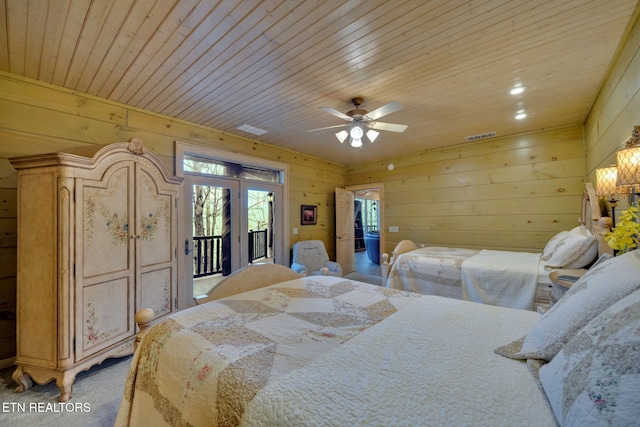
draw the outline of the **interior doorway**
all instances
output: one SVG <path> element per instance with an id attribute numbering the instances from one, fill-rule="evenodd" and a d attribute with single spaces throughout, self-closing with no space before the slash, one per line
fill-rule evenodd
<path id="1" fill-rule="evenodd" d="M 381 218 L 379 214 L 380 198 L 380 191 L 376 188 L 368 188 L 366 189 L 354 190 L 354 218 L 355 238 L 354 271 L 361 274 L 374 275 L 380 275 L 380 257 L 381 253 L 380 240 L 380 222 Z"/>
<path id="2" fill-rule="evenodd" d="M 381 255 L 384 250 L 384 204 L 384 183 L 372 183 L 345 187 L 344 191 L 351 193 L 353 202 L 352 221 L 344 223 L 336 221 L 336 233 L 338 237 L 347 234 L 341 227 L 351 226 L 350 233 L 353 237 L 353 243 L 350 249 L 352 251 L 350 256 L 344 256 L 345 260 L 351 263 L 346 270 L 361 274 L 372 276 L 380 276 L 380 265 Z"/>

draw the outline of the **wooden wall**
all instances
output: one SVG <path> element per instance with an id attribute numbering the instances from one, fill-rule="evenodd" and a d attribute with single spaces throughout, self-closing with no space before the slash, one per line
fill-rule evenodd
<path id="1" fill-rule="evenodd" d="M 584 147 L 582 126 L 572 127 L 503 138 L 495 138 L 450 148 L 426 151 L 409 157 L 392 158 L 384 162 L 356 165 L 347 167 L 347 185 L 384 182 L 385 232 L 385 251 L 390 252 L 400 240 L 410 239 L 419 244 L 446 246 L 539 252 L 550 237 L 559 231 L 574 228 L 580 215 L 584 170 Z M 388 232 L 389 226 L 399 226 L 399 232 Z M 393 170 L 386 169 L 389 163 L 395 164 Z"/>
<path id="2" fill-rule="evenodd" d="M 628 30 L 627 41 L 620 46 L 618 56 L 612 63 L 607 77 L 594 103 L 585 125 L 586 157 L 586 173 L 587 179 L 595 180 L 595 169 L 615 164 L 615 152 L 624 147 L 624 143 L 629 136 L 634 126 L 640 125 L 640 21 L 638 17 L 640 13 L 640 3 L 635 10 L 635 21 Z M 624 208 L 623 200 L 619 208 Z"/>
<path id="3" fill-rule="evenodd" d="M 290 227 L 298 227 L 299 235 L 290 235 L 291 244 L 304 239 L 319 239 L 324 241 L 331 254 L 335 245 L 334 188 L 344 186 L 345 166 L 315 158 L 157 114 L 9 74 L 0 72 L 0 361 L 15 354 L 16 228 L 16 173 L 7 159 L 14 156 L 53 152 L 69 147 L 125 141 L 134 136 L 139 137 L 174 170 L 174 141 L 178 140 L 288 164 L 289 168 L 289 207 Z M 300 226 L 300 208 L 302 204 L 318 206 L 318 225 Z"/>

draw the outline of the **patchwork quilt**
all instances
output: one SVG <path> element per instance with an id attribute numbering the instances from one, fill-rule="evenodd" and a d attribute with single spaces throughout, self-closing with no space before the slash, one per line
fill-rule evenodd
<path id="1" fill-rule="evenodd" d="M 386 284 L 387 288 L 399 289 L 428 295 L 432 295 L 458 299 L 462 299 L 462 265 L 466 260 L 480 252 L 479 250 L 459 248 L 433 247 L 423 247 L 400 255 L 392 265 Z"/>
<path id="2" fill-rule="evenodd" d="M 247 405 L 261 389 L 334 349 L 358 334 L 405 307 L 421 296 L 415 294 L 333 277 L 306 277 L 218 300 L 177 313 L 157 324 L 147 332 L 132 360 L 116 425 L 239 425 Z"/>

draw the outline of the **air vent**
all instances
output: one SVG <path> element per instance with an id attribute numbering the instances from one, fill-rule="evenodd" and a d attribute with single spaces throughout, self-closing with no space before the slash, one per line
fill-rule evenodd
<path id="1" fill-rule="evenodd" d="M 487 133 L 479 134 L 465 137 L 466 141 L 470 142 L 495 137 L 497 136 L 496 132 L 489 132 Z"/>
<path id="2" fill-rule="evenodd" d="M 242 126 L 237 127 L 237 129 L 245 132 L 253 134 L 258 136 L 266 134 L 268 131 L 257 128 L 247 124 L 243 124 Z"/>

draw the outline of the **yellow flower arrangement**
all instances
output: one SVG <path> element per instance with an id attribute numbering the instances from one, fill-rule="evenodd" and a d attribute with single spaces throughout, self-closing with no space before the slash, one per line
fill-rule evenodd
<path id="1" fill-rule="evenodd" d="M 621 253 L 625 253 L 637 247 L 638 246 L 640 231 L 640 223 L 638 223 L 638 208 L 634 206 L 629 206 L 627 210 L 623 211 L 620 216 L 620 219 L 615 228 L 604 236 L 605 240 L 611 248 Z"/>

